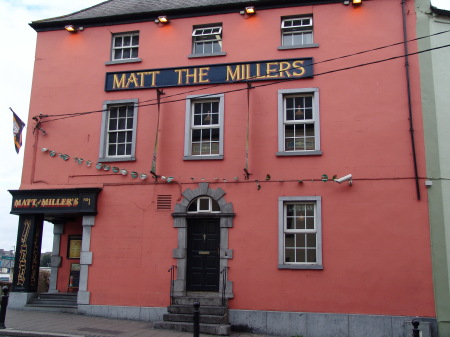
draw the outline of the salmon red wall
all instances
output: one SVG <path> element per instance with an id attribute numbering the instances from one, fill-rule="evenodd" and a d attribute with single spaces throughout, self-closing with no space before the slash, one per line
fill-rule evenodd
<path id="1" fill-rule="evenodd" d="M 226 191 L 225 200 L 232 203 L 236 214 L 229 232 L 229 248 L 233 250 L 233 258 L 229 262 L 229 278 L 233 283 L 234 299 L 230 301 L 230 308 L 239 309 L 434 316 L 426 191 L 422 179 L 419 186 L 422 200 L 417 200 L 410 138 L 404 58 L 380 61 L 403 55 L 403 47 L 399 45 L 325 62 L 330 59 L 400 42 L 403 38 L 401 4 L 394 1 L 367 1 L 358 9 L 340 3 L 258 11 L 254 17 L 246 18 L 236 13 L 170 20 L 170 24 L 162 27 L 150 22 L 87 28 L 75 35 L 62 31 L 39 32 L 38 36 L 30 113 L 30 117 L 43 113 L 56 118 L 44 118 L 45 137 L 29 127 L 21 189 L 43 188 L 102 187 L 91 239 L 93 262 L 89 269 L 88 290 L 91 294 L 91 304 L 158 307 L 168 306 L 169 297 L 169 267 L 176 263 L 171 254 L 177 246 L 178 231 L 173 226 L 171 211 L 156 210 L 156 199 L 159 194 L 172 195 L 172 206 L 181 201 L 181 193 L 188 188 L 195 189 L 202 180 Z M 104 101 L 139 98 L 136 161 L 116 164 L 129 171 L 148 172 L 151 165 L 158 115 L 155 90 L 104 91 L 105 74 L 109 72 L 297 58 L 312 57 L 315 63 L 313 78 L 260 86 L 270 82 L 253 82 L 248 106 L 246 84 L 165 88 L 160 109 L 157 173 L 176 178 L 174 184 L 142 182 L 94 169 L 99 152 L 101 116 Z M 278 270 L 278 198 L 283 196 L 322 196 L 322 218 L 323 270 Z M 318 88 L 320 97 L 320 130 L 322 155 L 277 157 L 278 89 Z M 187 95 L 225 93 L 224 159 L 212 161 L 183 161 L 186 102 Z M 281 16 L 312 14 L 314 21 L 314 42 L 320 45 L 316 48 L 279 50 Z M 221 57 L 190 58 L 192 26 L 212 23 L 223 23 L 223 49 L 227 54 Z M 139 63 L 104 65 L 110 58 L 111 33 L 140 31 Z M 417 58 L 410 56 L 413 115 L 419 176 L 425 177 L 423 136 Z M 342 176 L 350 173 L 354 176 L 353 186 L 320 181 L 322 174 Z M 247 122 L 249 116 L 249 157 L 250 181 L 244 181 Z M 40 152 L 43 147 L 72 155 L 68 163 Z M 409 4 L 408 26 L 410 39 L 414 38 L 414 8 Z M 92 167 L 72 163 L 75 156 L 94 161 Z M 92 112 L 76 118 L 57 119 L 60 114 Z M 62 275 L 58 280 L 58 289 L 68 282 Z M 64 236 L 80 227 L 69 225 Z M 66 274 L 67 261 L 63 261 L 60 274 Z M 409 43 L 410 52 L 416 51 L 416 44 Z M 271 174 L 271 181 L 265 181 L 266 174 Z M 260 181 L 261 190 L 253 180 Z"/>

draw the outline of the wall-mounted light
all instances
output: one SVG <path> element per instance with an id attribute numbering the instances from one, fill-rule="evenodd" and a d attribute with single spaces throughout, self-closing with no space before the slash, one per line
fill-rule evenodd
<path id="1" fill-rule="evenodd" d="M 254 6 L 248 6 L 247 8 L 246 6 L 244 10 L 239 13 L 242 15 L 252 15 L 256 14 L 256 12 Z"/>
<path id="2" fill-rule="evenodd" d="M 81 27 L 78 27 L 74 25 L 66 25 L 65 28 L 68 32 L 73 33 L 77 33 L 75 32 L 81 31 L 85 28 Z"/>
<path id="3" fill-rule="evenodd" d="M 166 17 L 168 16 L 159 16 L 155 21 L 155 23 L 167 24 L 169 21 L 170 20 Z"/>
<path id="4" fill-rule="evenodd" d="M 354 6 L 358 6 L 362 4 L 362 0 L 345 0 L 344 3 L 344 5 L 349 5 L 350 3 Z"/>

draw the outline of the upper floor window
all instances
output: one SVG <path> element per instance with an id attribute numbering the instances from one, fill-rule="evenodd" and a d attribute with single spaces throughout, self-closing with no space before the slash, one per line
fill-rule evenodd
<path id="1" fill-rule="evenodd" d="M 295 48 L 310 47 L 314 47 L 319 46 L 313 43 L 313 19 L 310 15 L 309 17 L 291 17 L 282 19 L 281 25 L 282 43 L 282 48 Z"/>
<path id="2" fill-rule="evenodd" d="M 135 146 L 136 138 L 137 116 L 137 99 L 133 100 L 122 100 L 105 102 L 102 121 L 102 125 L 99 161 L 126 161 L 135 159 Z"/>
<path id="3" fill-rule="evenodd" d="M 217 24 L 215 25 L 206 26 L 198 27 L 194 27 L 192 35 L 193 41 L 193 49 L 191 57 L 205 56 L 226 55 L 222 50 L 222 24 Z"/>
<path id="4" fill-rule="evenodd" d="M 319 91 L 315 87 L 308 89 L 297 89 L 279 90 L 278 127 L 279 138 L 278 141 L 278 151 L 277 155 L 314 155 L 321 154 L 320 147 Z"/>
<path id="5" fill-rule="evenodd" d="M 128 33 L 113 34 L 112 41 L 112 51 L 111 60 L 114 61 L 130 60 L 134 60 L 138 58 L 139 40 L 139 32 L 130 32 Z"/>
<path id="6" fill-rule="evenodd" d="M 184 159 L 223 159 L 223 108 L 224 110 L 223 94 L 211 96 L 192 96 L 188 97 L 186 105 L 185 154 Z"/>

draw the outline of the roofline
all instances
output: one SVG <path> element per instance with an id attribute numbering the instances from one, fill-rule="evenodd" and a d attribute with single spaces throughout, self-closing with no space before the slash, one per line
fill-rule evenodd
<path id="1" fill-rule="evenodd" d="M 435 13 L 442 16 L 449 16 L 450 18 L 450 10 L 441 9 L 433 6 L 431 4 L 430 6 L 431 10 Z"/>
<path id="2" fill-rule="evenodd" d="M 36 32 L 59 30 L 64 29 L 65 25 L 71 24 L 86 27 L 92 27 L 133 23 L 153 21 L 160 15 L 169 15 L 170 19 L 174 19 L 222 14 L 236 13 L 243 9 L 242 3 L 235 3 L 226 5 L 222 4 L 199 7 L 194 7 L 168 10 L 163 12 L 161 11 L 152 11 L 119 15 L 81 19 L 72 19 L 67 17 L 77 13 L 83 12 L 83 10 L 56 18 L 61 18 L 61 20 L 55 21 L 50 21 L 44 20 L 34 21 L 29 24 Z M 255 4 L 258 10 L 293 7 L 313 5 L 317 5 L 335 3 L 342 3 L 342 0 L 298 0 L 294 1 L 284 0 L 262 0 Z M 102 4 L 112 0 L 108 0 L 101 3 Z M 88 8 L 97 7 L 99 4 Z"/>

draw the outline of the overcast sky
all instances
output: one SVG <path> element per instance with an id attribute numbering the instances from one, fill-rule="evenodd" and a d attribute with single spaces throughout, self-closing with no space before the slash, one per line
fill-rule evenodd
<path id="1" fill-rule="evenodd" d="M 78 0 L 74 1 L 62 0 L 0 0 L 0 40 L 2 44 L 2 51 L 0 55 L 0 184 L 0 249 L 10 250 L 16 245 L 18 221 L 18 216 L 10 214 L 12 198 L 8 190 L 19 189 L 20 184 L 23 156 L 23 146 L 18 156 L 14 150 L 12 123 L 12 114 L 9 109 L 10 106 L 22 120 L 27 123 L 31 85 L 35 51 L 36 33 L 28 24 L 33 21 L 68 14 L 102 2 L 101 0 Z M 52 251 L 53 225 L 47 223 L 45 227 L 42 251 Z M 36 114 L 39 112 L 30 112 Z"/>
<path id="2" fill-rule="evenodd" d="M 23 147 L 18 156 L 14 149 L 12 127 L 12 114 L 9 109 L 10 106 L 22 120 L 27 123 L 31 84 L 35 50 L 36 32 L 28 24 L 32 21 L 68 14 L 102 2 L 98 0 L 78 0 L 74 1 L 62 0 L 0 0 L 0 40 L 2 44 L 2 51 L 0 55 L 0 157 L 0 249 L 11 250 L 16 244 L 17 234 L 18 216 L 9 214 L 11 207 L 11 194 L 6 190 L 19 189 L 23 157 Z M 44 234 L 42 251 L 52 251 L 52 225 L 46 224 L 44 230 Z M 431 0 L 434 7 L 450 10 L 450 0 Z M 40 112 L 33 110 L 32 115 Z"/>

